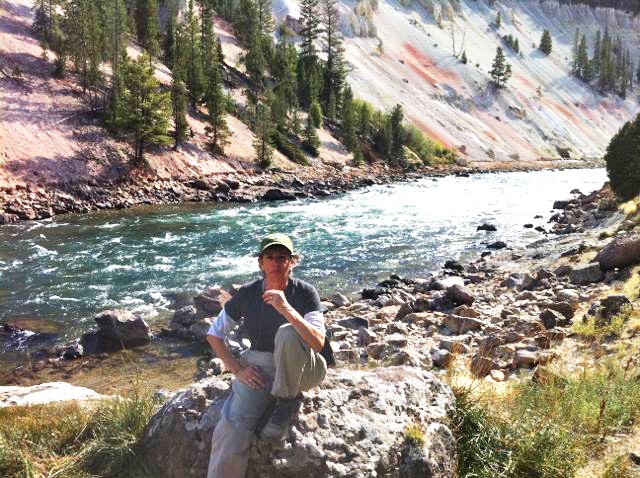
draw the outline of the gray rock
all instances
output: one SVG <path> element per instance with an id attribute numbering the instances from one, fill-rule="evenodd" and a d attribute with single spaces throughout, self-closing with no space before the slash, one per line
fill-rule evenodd
<path id="1" fill-rule="evenodd" d="M 563 289 L 558 292 L 556 296 L 557 300 L 561 302 L 566 302 L 570 304 L 578 304 L 580 300 L 579 294 L 575 290 L 569 289 Z"/>
<path id="2" fill-rule="evenodd" d="M 403 334 L 402 334 L 394 333 L 396 334 L 392 334 L 385 337 L 385 342 L 390 345 L 396 347 L 403 347 L 407 345 L 408 341 L 407 337 Z"/>
<path id="3" fill-rule="evenodd" d="M 455 334 L 462 334 L 470 330 L 477 330 L 481 328 L 483 324 L 480 320 L 474 318 L 464 317 L 453 315 L 448 315 L 443 319 L 442 324 L 446 326 L 448 330 Z"/>
<path id="4" fill-rule="evenodd" d="M 335 294 L 331 296 L 330 300 L 336 307 L 340 307 L 347 306 L 351 304 L 350 300 L 344 295 L 340 293 L 335 293 Z"/>
<path id="5" fill-rule="evenodd" d="M 434 365 L 440 367 L 446 367 L 452 359 L 452 355 L 449 351 L 441 349 L 433 349 L 431 352 L 431 358 Z"/>
<path id="6" fill-rule="evenodd" d="M 457 284 L 448 288 L 446 292 L 446 297 L 454 303 L 460 305 L 472 305 L 475 300 L 474 295 L 465 287 Z"/>
<path id="7" fill-rule="evenodd" d="M 602 281 L 604 277 L 602 270 L 597 262 L 579 266 L 573 269 L 570 274 L 570 280 L 572 284 L 579 285 L 586 285 Z"/>
<path id="8" fill-rule="evenodd" d="M 369 329 L 361 326 L 358 330 L 358 347 L 367 347 L 371 343 L 377 341 L 377 334 L 373 331 Z"/>
<path id="9" fill-rule="evenodd" d="M 83 387 L 75 386 L 65 382 L 51 382 L 27 387 L 15 386 L 0 386 L 0 408 L 12 406 L 32 406 L 65 401 L 79 401 L 98 400 L 108 398 L 90 389 Z"/>
<path id="10" fill-rule="evenodd" d="M 496 250 L 498 250 L 503 249 L 507 247 L 507 244 L 503 241 L 496 241 L 492 243 L 491 243 L 486 246 L 487 249 Z"/>
<path id="11" fill-rule="evenodd" d="M 178 326 L 188 327 L 194 323 L 197 319 L 197 308 L 193 305 L 186 305 L 176 310 L 174 317 L 172 321 L 172 325 L 180 325 Z"/>
<path id="12" fill-rule="evenodd" d="M 540 319 L 544 325 L 546 329 L 552 329 L 557 326 L 562 326 L 566 321 L 565 317 L 559 313 L 550 309 L 546 309 L 540 313 Z"/>
<path id="13" fill-rule="evenodd" d="M 476 318 L 480 317 L 480 313 L 474 309 L 464 304 L 457 307 L 453 310 L 453 314 L 458 316 L 472 318 Z"/>
<path id="14" fill-rule="evenodd" d="M 145 345 L 149 343 L 152 337 L 150 328 L 146 322 L 139 316 L 129 311 L 120 309 L 105 311 L 97 315 L 94 319 L 98 326 L 98 330 L 87 333 L 82 336 L 80 342 L 85 352 L 91 354 L 116 351 L 125 348 L 130 348 Z"/>
<path id="15" fill-rule="evenodd" d="M 607 271 L 616 268 L 621 268 L 640 263 L 640 233 L 635 235 L 616 238 L 606 245 L 597 255 L 595 259 L 599 264 L 602 270 Z"/>
<path id="16" fill-rule="evenodd" d="M 542 365 L 547 363 L 554 358 L 555 354 L 547 351 L 536 351 L 521 349 L 515 352 L 512 363 L 512 368 L 531 368 L 537 365 Z"/>
<path id="17" fill-rule="evenodd" d="M 358 330 L 361 326 L 366 328 L 369 326 L 369 322 L 366 318 L 356 317 L 349 317 L 349 318 L 338 320 L 337 324 L 344 328 Z"/>
<path id="18" fill-rule="evenodd" d="M 455 285 L 464 286 L 464 278 L 457 276 L 450 276 L 442 278 L 436 279 L 431 282 L 430 287 L 431 290 L 446 290 Z"/>
<path id="19" fill-rule="evenodd" d="M 518 272 L 510 274 L 503 283 L 505 287 L 519 291 L 527 290 L 533 287 L 535 283 L 535 279 L 532 275 L 528 273 L 523 273 Z"/>
<path id="20" fill-rule="evenodd" d="M 197 310 L 198 318 L 217 316 L 226 302 L 231 298 L 231 295 L 225 290 L 218 288 L 212 288 L 194 297 L 194 303 Z"/>
<path id="21" fill-rule="evenodd" d="M 78 341 L 64 347 L 60 350 L 59 355 L 63 360 L 74 360 L 80 358 L 84 355 L 84 348 L 80 342 Z"/>
<path id="22" fill-rule="evenodd" d="M 283 446 L 274 449 L 272 444 L 257 440 L 252 444 L 247 478 L 298 478 L 355 477 L 384 476 L 391 478 L 427 476 L 438 478 L 452 477 L 456 461 L 455 442 L 450 430 L 448 414 L 453 410 L 454 396 L 449 388 L 437 380 L 433 374 L 417 368 L 407 367 L 386 367 L 373 370 L 330 369 L 322 386 L 306 393 L 301 409 Z M 146 427 L 140 449 L 157 478 L 183 478 L 189 476 L 205 476 L 209 456 L 212 430 L 219 419 L 222 405 L 229 391 L 229 381 L 214 377 L 197 383 L 178 393 L 161 408 Z M 404 438 L 405 428 L 413 423 L 425 431 L 424 449 L 413 459 L 409 457 Z M 413 475 L 414 470 L 424 474 Z"/>
<path id="23" fill-rule="evenodd" d="M 197 321 L 190 326 L 188 330 L 192 335 L 195 340 L 202 342 L 206 342 L 207 333 L 211 325 L 211 319 L 207 318 L 204 318 Z"/>

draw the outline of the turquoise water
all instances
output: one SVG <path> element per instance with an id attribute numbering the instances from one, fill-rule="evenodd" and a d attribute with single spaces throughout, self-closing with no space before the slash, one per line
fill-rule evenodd
<path id="1" fill-rule="evenodd" d="M 371 187 L 328 199 L 266 204 L 238 205 L 191 205 L 136 208 L 124 211 L 106 211 L 83 215 L 67 215 L 43 221 L 0 227 L 0 320 L 25 320 L 55 323 L 71 336 L 90 327 L 94 313 L 109 308 L 123 307 L 139 312 L 152 321 L 167 311 L 169 292 L 200 291 L 208 287 L 245 281 L 258 272 L 254 252 L 259 238 L 272 231 L 289 232 L 304 257 L 295 275 L 315 283 L 322 294 L 329 295 L 335 291 L 354 292 L 392 273 L 415 277 L 440 268 L 446 259 L 467 260 L 485 249 L 482 242 L 500 240 L 517 247 L 541 238 L 539 233 L 522 227 L 525 222 L 545 226 L 554 200 L 570 197 L 569 191 L 578 187 L 585 193 L 600 187 L 607 177 L 603 169 L 474 175 L 467 178 L 449 177 Z M 475 231 L 483 221 L 497 225 L 498 232 Z M 539 213 L 544 219 L 533 219 Z"/>

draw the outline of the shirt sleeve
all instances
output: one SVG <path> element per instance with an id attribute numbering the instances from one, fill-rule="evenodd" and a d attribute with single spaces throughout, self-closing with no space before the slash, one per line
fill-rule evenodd
<path id="1" fill-rule="evenodd" d="M 320 332 L 324 335 L 326 334 L 325 321 L 322 312 L 318 311 L 311 311 L 304 315 L 303 319 L 309 323 L 312 327 Z"/>
<path id="2" fill-rule="evenodd" d="M 305 311 L 303 318 L 313 327 L 324 335 L 326 334 L 325 322 L 322 310 L 322 306 L 319 294 L 313 286 L 309 286 L 308 297 L 306 303 Z"/>
<path id="3" fill-rule="evenodd" d="M 213 322 L 208 330 L 207 334 L 225 340 L 231 331 L 238 323 L 230 318 L 225 311 L 225 308 L 223 308 L 217 317 Z"/>

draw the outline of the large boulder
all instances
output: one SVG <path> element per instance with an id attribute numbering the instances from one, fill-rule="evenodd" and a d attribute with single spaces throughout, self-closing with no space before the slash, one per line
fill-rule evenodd
<path id="1" fill-rule="evenodd" d="M 12 406 L 30 406 L 46 404 L 54 402 L 97 400 L 107 398 L 88 388 L 77 386 L 64 382 L 50 382 L 27 387 L 15 386 L 0 386 L 0 408 Z"/>
<path id="2" fill-rule="evenodd" d="M 573 269 L 570 274 L 570 280 L 572 284 L 579 285 L 586 285 L 602 281 L 604 277 L 602 270 L 598 263 L 591 263 L 579 266 Z"/>
<path id="3" fill-rule="evenodd" d="M 152 337 L 150 328 L 146 322 L 139 316 L 127 310 L 120 309 L 118 310 L 107 310 L 97 315 L 94 319 L 98 326 L 98 330 L 86 333 L 81 338 L 80 342 L 85 352 L 91 354 L 105 352 L 110 352 L 126 348 L 130 348 L 145 345 L 149 343 Z"/>
<path id="4" fill-rule="evenodd" d="M 469 306 L 473 304 L 475 300 L 474 295 L 465 287 L 457 284 L 448 288 L 446 292 L 446 298 L 447 298 L 457 305 L 465 305 Z"/>
<path id="5" fill-rule="evenodd" d="M 629 236 L 617 238 L 606 245 L 597 255 L 595 259 L 599 264 L 601 269 L 605 271 L 629 266 L 635 264 L 640 263 L 640 235 Z"/>
<path id="6" fill-rule="evenodd" d="M 401 366 L 364 370 L 330 369 L 322 386 L 306 393 L 301 409 L 283 445 L 276 448 L 258 439 L 253 442 L 247 478 L 323 478 L 331 476 L 354 477 L 382 476 L 399 478 L 426 477 L 443 478 L 453 476 L 456 460 L 455 441 L 450 430 L 447 416 L 454 404 L 453 392 L 432 374 L 417 368 Z M 219 419 L 222 405 L 229 392 L 230 380 L 212 377 L 193 385 L 171 398 L 151 420 L 144 433 L 141 448 L 156 478 L 205 477 L 208 463 L 212 431 Z M 406 440 L 405 429 L 414 423 L 424 431 L 424 446 L 412 447 Z"/>

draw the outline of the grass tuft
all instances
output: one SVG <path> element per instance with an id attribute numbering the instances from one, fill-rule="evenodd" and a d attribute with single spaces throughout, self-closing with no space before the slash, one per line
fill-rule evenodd
<path id="1" fill-rule="evenodd" d="M 106 400 L 85 405 L 74 403 L 63 403 L 26 407 L 11 407 L 0 409 L 0 475 L 4 478 L 36 478 L 53 476 L 68 478 L 110 477 L 131 478 L 146 475 L 143 463 L 136 456 L 136 445 L 145 427 L 158 405 L 151 395 L 134 392 L 125 397 Z"/>
<path id="2" fill-rule="evenodd" d="M 605 437 L 631 428 L 640 416 L 640 384 L 637 379 L 638 373 L 630 362 L 624 365 L 611 359 L 587 371 L 540 384 L 529 381 L 514 386 L 512 393 L 499 399 L 489 396 L 480 398 L 470 389 L 456 389 L 457 405 L 453 420 L 455 433 L 458 440 L 459 476 L 471 478 L 556 478 L 571 477 L 587 458 L 601 447 Z"/>
<path id="3" fill-rule="evenodd" d="M 412 446 L 419 447 L 423 446 L 425 442 L 425 438 L 424 433 L 421 427 L 417 424 L 412 424 L 407 426 L 404 437 L 405 443 L 406 443 Z"/>

